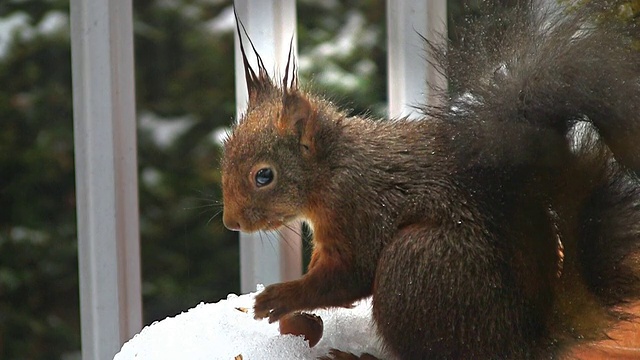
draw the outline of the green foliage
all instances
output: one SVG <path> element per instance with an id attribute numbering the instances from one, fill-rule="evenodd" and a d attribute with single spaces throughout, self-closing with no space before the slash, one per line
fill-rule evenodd
<path id="1" fill-rule="evenodd" d="M 71 73 L 68 34 L 65 28 L 49 33 L 35 33 L 28 37 L 20 36 L 17 31 L 9 34 L 13 39 L 4 58 L 0 59 L 0 168 L 0 359 L 49 359 L 66 350 L 77 348 L 79 335 L 77 283 L 77 265 L 71 100 Z M 67 3 L 63 1 L 51 1 L 46 4 L 34 1 L 25 3 L 19 10 L 15 2 L 4 2 L 0 7 L 0 17 L 24 15 L 29 21 L 22 25 L 31 29 L 43 23 L 52 10 L 68 13 Z"/>
<path id="2" fill-rule="evenodd" d="M 386 23 L 385 0 L 353 1 L 332 1 L 328 2 L 305 0 L 298 2 L 298 26 L 300 49 L 300 73 L 303 83 L 311 83 L 313 90 L 331 98 L 343 107 L 353 109 L 354 113 L 374 112 L 377 116 L 385 116 L 387 95 L 386 82 L 387 61 L 386 52 Z"/>
<path id="3" fill-rule="evenodd" d="M 202 301 L 214 302 L 239 289 L 239 263 L 237 235 L 223 229 L 220 218 L 219 160 L 221 153 L 215 134 L 229 125 L 235 115 L 233 60 L 233 34 L 231 29 L 212 31 L 209 24 L 230 6 L 230 1 L 185 0 L 181 1 L 135 0 L 134 7 L 139 180 L 144 313 L 145 324 L 183 311 Z M 55 359 L 77 352 L 80 346 L 74 171 L 71 72 L 68 0 L 11 0 L 0 2 L 0 22 L 9 19 L 24 21 L 12 31 L 9 49 L 0 59 L 0 226 L 0 359 Z M 385 100 L 384 0 L 336 1 L 332 7 L 306 0 L 298 3 L 300 56 L 308 62 L 301 73 L 303 83 L 311 79 L 319 91 L 352 101 L 348 105 L 360 112 Z M 346 52 L 317 55 L 324 43 L 326 49 L 349 21 L 369 41 L 356 43 Z M 346 85 L 322 72 L 329 68 L 336 74 L 355 74 Z M 54 31 L 39 31 L 54 18 L 62 21 Z M 170 127 L 171 137 L 163 138 L 164 131 Z"/>
<path id="4" fill-rule="evenodd" d="M 587 7 L 595 9 L 600 18 L 599 21 L 613 21 L 633 25 L 630 27 L 637 27 L 640 23 L 640 0 L 633 0 L 629 1 L 625 0 L 601 1 L 585 0 L 572 1 L 565 0 L 557 0 L 563 4 L 569 4 L 569 9 L 583 7 Z M 636 28 L 635 35 L 639 35 Z"/>
<path id="5" fill-rule="evenodd" d="M 640 0 L 618 0 L 604 1 L 582 0 L 573 1 L 565 0 L 557 0 L 563 4 L 569 4 L 569 9 L 576 9 L 582 7 L 595 10 L 595 14 L 594 19 L 596 23 L 614 23 L 622 27 L 629 36 L 631 48 L 636 50 L 640 50 Z"/>

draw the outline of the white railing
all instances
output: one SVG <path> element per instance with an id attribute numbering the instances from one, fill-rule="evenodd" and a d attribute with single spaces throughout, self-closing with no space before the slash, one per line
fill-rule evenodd
<path id="1" fill-rule="evenodd" d="M 434 98 L 427 86 L 427 83 L 436 88 L 444 88 L 445 81 L 444 77 L 432 68 L 428 67 L 425 59 L 428 55 L 422 36 L 435 42 L 445 34 L 447 22 L 446 11 L 447 2 L 443 0 L 429 1 L 402 1 L 387 0 L 388 66 L 388 78 L 389 116 L 394 117 L 406 116 L 415 117 L 418 113 L 410 106 L 424 104 L 426 98 L 433 102 Z"/>
<path id="2" fill-rule="evenodd" d="M 125 341 L 139 331 L 142 323 L 141 311 L 140 260 L 139 243 L 135 103 L 134 88 L 132 10 L 131 0 L 71 0 L 71 26 L 77 212 L 82 354 L 83 359 L 110 359 Z"/>
<path id="3" fill-rule="evenodd" d="M 142 328 L 141 309 L 136 150 L 135 104 L 134 93 L 132 11 L 131 0 L 71 0 L 71 23 L 77 192 L 82 342 L 82 359 L 87 360 L 111 359 L 124 342 Z M 411 115 L 411 106 L 422 102 L 428 95 L 426 82 L 440 82 L 435 73 L 429 73 L 425 65 L 423 44 L 418 34 L 444 33 L 446 25 L 446 0 L 427 1 L 419 0 L 388 1 L 389 97 L 391 116 Z M 296 17 L 294 0 L 236 0 L 235 6 L 268 69 L 284 68 L 275 64 L 286 61 L 289 41 L 295 34 Z M 241 288 L 243 292 L 253 291 L 258 283 L 268 284 L 297 277 L 301 272 L 300 239 L 290 231 L 275 252 L 272 245 L 246 234 L 241 234 Z M 240 58 L 236 50 L 236 95 L 239 113 L 246 105 L 246 86 Z"/>

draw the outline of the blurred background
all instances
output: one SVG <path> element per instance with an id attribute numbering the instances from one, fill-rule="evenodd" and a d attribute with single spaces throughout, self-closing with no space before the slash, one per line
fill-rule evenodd
<path id="1" fill-rule="evenodd" d="M 231 0 L 134 0 L 133 4 L 138 126 L 138 152 L 144 324 L 175 315 L 202 302 L 214 302 L 239 291 L 239 252 L 237 234 L 225 230 L 221 221 L 219 160 L 221 155 L 219 138 L 235 117 L 233 27 Z M 0 359 L 80 359 L 80 345 L 71 73 L 69 22 L 69 0 L 1 0 L 0 5 Z M 312 83 L 315 90 L 355 113 L 368 113 L 382 117 L 386 112 L 385 0 L 298 0 L 299 66 L 301 83 Z M 450 23 L 461 21 L 462 13 L 472 14 L 479 1 L 449 0 Z M 637 19 L 640 1 L 628 1 L 627 15 Z"/>

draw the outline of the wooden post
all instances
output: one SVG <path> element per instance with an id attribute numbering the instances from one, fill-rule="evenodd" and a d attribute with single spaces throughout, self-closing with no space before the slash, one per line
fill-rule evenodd
<path id="1" fill-rule="evenodd" d="M 101 360 L 113 358 L 124 342 L 140 331 L 142 323 L 141 307 L 138 194 L 137 189 L 136 126 L 135 107 L 132 12 L 132 0 L 71 0 L 71 27 L 77 212 L 82 354 L 84 360 Z"/>

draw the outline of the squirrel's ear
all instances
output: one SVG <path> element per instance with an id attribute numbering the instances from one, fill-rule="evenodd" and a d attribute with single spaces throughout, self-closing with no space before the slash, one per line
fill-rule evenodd
<path id="1" fill-rule="evenodd" d="M 314 111 L 311 104 L 308 99 L 297 91 L 289 92 L 285 92 L 283 99 L 283 110 L 278 121 L 278 128 L 282 134 L 292 133 L 297 134 L 301 147 L 306 151 L 313 152 L 314 148 L 314 140 L 317 124 Z"/>

